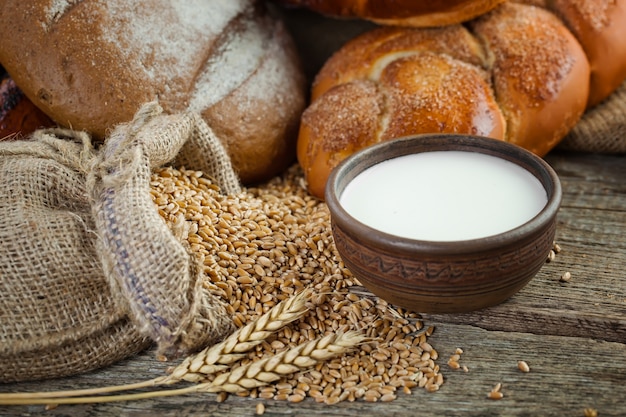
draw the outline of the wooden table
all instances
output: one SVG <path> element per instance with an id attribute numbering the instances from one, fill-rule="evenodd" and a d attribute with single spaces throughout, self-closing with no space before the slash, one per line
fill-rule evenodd
<path id="1" fill-rule="evenodd" d="M 416 388 L 411 395 L 399 394 L 397 399 L 389 403 L 343 402 L 332 406 L 316 403 L 310 398 L 296 405 L 285 401 L 265 400 L 265 415 L 352 416 L 363 415 L 414 416 L 583 416 L 586 408 L 596 409 L 599 416 L 626 416 L 626 184 L 626 157 L 554 152 L 546 158 L 561 177 L 564 195 L 558 222 L 556 239 L 562 249 L 553 262 L 546 263 L 539 273 L 520 293 L 501 305 L 474 313 L 450 315 L 423 315 L 424 323 L 436 327 L 429 341 L 440 353 L 438 362 L 446 379 L 440 390 L 432 393 Z M 0 406 L 0 416 L 93 416 L 97 415 L 210 416 L 255 415 L 255 406 L 262 400 L 231 396 L 224 402 L 217 402 L 215 394 L 196 394 L 184 396 L 116 403 L 60 406 L 46 412 L 43 406 Z M 70 378 L 40 382 L 0 385 L 0 391 L 30 391 L 95 387 L 140 381 L 164 375 L 166 365 L 155 360 L 152 350 L 102 370 Z M 446 363 L 457 347 L 464 349 L 460 361 L 469 371 L 449 369 Z M 499 400 L 488 399 L 487 394 L 499 382 L 505 397 Z M 530 373 L 519 372 L 517 360 L 525 360 L 531 367 Z M 571 272 L 571 281 L 562 283 L 559 279 L 564 272 Z"/>

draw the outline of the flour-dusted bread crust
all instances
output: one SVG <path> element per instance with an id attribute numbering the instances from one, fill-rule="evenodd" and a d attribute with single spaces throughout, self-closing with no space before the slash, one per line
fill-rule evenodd
<path id="1" fill-rule="evenodd" d="M 508 2 L 464 25 L 452 25 L 440 28 L 382 27 L 366 33 L 349 42 L 332 56 L 317 74 L 312 89 L 312 101 L 303 114 L 298 142 L 298 158 L 304 170 L 310 193 L 323 199 L 326 181 L 332 169 L 347 156 L 371 144 L 408 135 L 426 133 L 464 133 L 490 137 L 514 143 L 542 156 L 555 146 L 579 120 L 585 110 L 589 95 L 590 69 L 588 60 L 580 44 L 559 18 L 543 8 Z"/>
<path id="2" fill-rule="evenodd" d="M 3 29 L 3 39 L 0 43 L 0 62 L 33 103 L 61 125 L 87 131 L 99 138 L 105 138 L 108 130 L 120 123 L 129 121 L 144 102 L 157 100 L 166 112 L 196 111 L 202 114 L 225 145 L 243 182 L 252 183 L 267 179 L 280 172 L 293 162 L 299 118 L 305 104 L 305 81 L 292 40 L 280 21 L 266 11 L 261 2 L 250 0 L 195 0 L 187 1 L 149 0 L 5 0 L 0 7 L 0 25 Z"/>
<path id="3" fill-rule="evenodd" d="M 419 27 L 430 27 L 441 26 L 459 23 L 469 20 L 489 11 L 505 0 L 279 0 L 283 3 L 308 8 L 317 12 L 330 16 L 348 18 L 357 18 L 366 19 L 380 24 Z"/>

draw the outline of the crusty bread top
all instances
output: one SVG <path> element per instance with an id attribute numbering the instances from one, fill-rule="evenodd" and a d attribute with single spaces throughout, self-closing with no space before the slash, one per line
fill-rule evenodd
<path id="1" fill-rule="evenodd" d="M 462 25 L 453 25 L 443 28 L 427 28 L 420 30 L 409 30 L 399 27 L 383 27 L 365 33 L 350 41 L 328 59 L 315 78 L 312 85 L 311 102 L 330 88 L 351 79 L 362 78 L 378 78 L 383 67 L 392 60 L 403 56 L 416 54 L 427 51 L 434 53 L 445 54 L 468 63 L 482 67 L 486 65 L 484 51 L 476 39 Z"/>
<path id="2" fill-rule="evenodd" d="M 549 0 L 522 0 L 522 2 L 538 2 L 539 5 L 552 11 L 561 19 L 580 43 L 590 63 L 591 71 L 590 91 L 588 103 L 588 108 L 595 106 L 604 100 L 619 87 L 626 77 L 626 0 Z"/>
<path id="3" fill-rule="evenodd" d="M 464 22 L 487 12 L 506 0 L 435 0 L 431 1 L 425 0 L 281 0 L 285 3 L 306 7 L 329 16 L 342 17 L 357 17 L 373 21 L 381 24 L 420 27 L 431 27 L 449 25 Z"/>
<path id="4" fill-rule="evenodd" d="M 508 3 L 471 22 L 471 28 L 486 46 L 493 58 L 491 71 L 497 100 L 507 119 L 507 131 L 506 140 L 519 145 L 541 156 L 554 147 L 577 122 L 585 109 L 589 90 L 589 63 L 579 43 L 556 16 L 540 8 Z"/>
<path id="5" fill-rule="evenodd" d="M 215 101 L 228 90 L 212 90 L 195 78 L 212 67 L 204 68 L 205 61 L 220 42 L 220 36 L 231 22 L 244 12 L 251 13 L 245 0 L 222 1 L 223 5 L 212 10 L 200 2 L 172 2 L 165 0 L 153 0 L 140 2 L 106 1 L 39 0 L 35 1 L 5 0 L 2 10 L 3 41 L 0 45 L 0 61 L 31 100 L 60 123 L 89 131 L 97 136 L 104 137 L 106 127 L 124 121 L 122 115 L 132 115 L 138 104 L 158 98 L 162 106 L 169 111 L 181 110 L 185 103 L 195 104 L 200 100 Z M 256 67 L 255 61 L 260 59 L 262 46 L 250 48 L 249 56 L 241 59 L 241 70 L 237 73 L 231 71 L 223 84 L 237 84 L 236 76 L 245 79 Z M 81 107 L 80 116 L 75 115 L 77 106 Z"/>

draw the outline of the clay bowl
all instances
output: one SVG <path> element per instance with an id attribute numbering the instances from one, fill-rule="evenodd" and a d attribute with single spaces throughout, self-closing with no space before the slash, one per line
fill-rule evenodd
<path id="1" fill-rule="evenodd" d="M 406 137 L 373 145 L 350 156 L 332 171 L 325 190 L 325 198 L 330 211 L 333 237 L 339 253 L 345 265 L 369 291 L 395 305 L 419 313 L 455 313 L 472 311 L 502 303 L 520 290 L 531 280 L 545 263 L 554 242 L 557 215 L 562 197 L 561 185 L 557 175 L 545 161 L 520 147 L 506 142 L 476 136 L 438 134 Z M 359 221 L 345 209 L 340 200 L 347 185 L 358 175 L 368 168 L 381 162 L 406 155 L 434 151 L 460 151 L 484 154 L 509 161 L 531 173 L 545 189 L 547 201 L 538 213 L 525 222 L 498 233 L 476 238 L 454 240 L 418 239 L 385 232 Z M 378 204 L 377 195 L 372 195 L 371 205 Z"/>

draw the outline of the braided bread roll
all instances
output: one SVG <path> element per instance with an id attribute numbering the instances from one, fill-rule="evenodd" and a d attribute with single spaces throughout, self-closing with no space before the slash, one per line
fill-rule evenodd
<path id="1" fill-rule="evenodd" d="M 519 3 L 538 6 L 551 11 L 559 17 L 581 44 L 589 60 L 592 72 L 588 108 L 595 106 L 604 100 L 619 87 L 626 77 L 626 0 L 510 0 Z M 505 0 L 441 0 L 435 1 L 411 0 L 279 0 L 279 2 L 306 8 L 333 17 L 360 18 L 386 25 L 393 25 L 419 27 L 436 27 L 469 21 L 495 8 Z"/>
<path id="2" fill-rule="evenodd" d="M 466 26 L 454 25 L 438 28 L 416 28 L 382 27 L 366 33 L 347 43 L 330 58 L 316 76 L 312 88 L 311 103 L 302 115 L 298 143 L 298 159 L 304 171 L 311 194 L 323 199 L 326 181 L 331 170 L 343 159 L 360 149 L 377 142 L 420 133 L 464 133 L 491 137 L 511 142 L 542 156 L 555 146 L 577 122 L 585 110 L 589 95 L 590 66 L 582 47 L 558 17 L 542 8 L 514 3 L 504 3 L 492 11 L 469 22 Z"/>
<path id="3" fill-rule="evenodd" d="M 589 60 L 591 69 L 590 92 L 588 103 L 588 108 L 594 107 L 604 100 L 616 90 L 626 78 L 626 0 L 515 0 L 521 3 L 537 5 L 553 12 L 560 18 L 580 43 Z"/>

